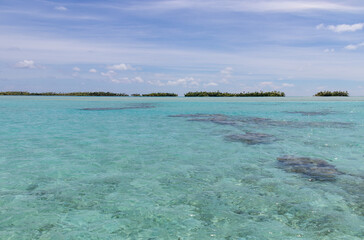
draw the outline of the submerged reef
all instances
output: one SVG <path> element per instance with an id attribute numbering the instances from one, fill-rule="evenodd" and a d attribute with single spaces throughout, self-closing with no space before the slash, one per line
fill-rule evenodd
<path id="1" fill-rule="evenodd" d="M 96 108 L 83 108 L 80 110 L 93 111 L 102 111 L 119 110 L 136 109 L 144 109 L 155 108 L 155 106 L 151 104 L 147 103 L 140 103 L 138 104 L 131 104 L 127 106 L 121 107 L 114 107 Z"/>
<path id="2" fill-rule="evenodd" d="M 323 116 L 331 114 L 336 113 L 335 111 L 323 110 L 325 111 L 286 111 L 283 113 L 299 114 L 303 116 Z"/>
<path id="3" fill-rule="evenodd" d="M 243 134 L 239 134 L 229 135 L 225 137 L 226 140 L 234 142 L 240 142 L 245 143 L 249 145 L 264 144 L 268 144 L 274 142 L 276 139 L 276 137 L 272 135 L 268 134 L 260 133 L 255 133 L 250 132 Z"/>
<path id="4" fill-rule="evenodd" d="M 211 122 L 216 124 L 225 125 L 236 125 L 237 123 L 233 118 L 232 120 L 229 116 L 222 114 L 181 114 L 177 115 L 171 115 L 168 117 L 174 117 L 189 118 L 188 121 L 207 122 Z"/>
<path id="5" fill-rule="evenodd" d="M 308 177 L 313 180 L 326 181 L 332 181 L 336 180 L 337 174 L 341 174 L 335 167 L 335 166 L 330 164 L 324 160 L 320 159 L 305 157 L 301 157 L 286 155 L 287 156 L 278 157 L 279 166 L 287 172 L 297 173 Z"/>
<path id="6" fill-rule="evenodd" d="M 343 122 L 306 122 L 296 121 L 276 120 L 268 118 L 255 117 L 241 116 L 230 116 L 222 114 L 181 114 L 179 115 L 170 115 L 170 117 L 177 117 L 188 118 L 188 121 L 209 122 L 222 125 L 240 126 L 241 127 L 250 124 L 256 125 L 260 127 L 290 127 L 294 128 L 315 127 L 322 127 L 345 128 L 353 126 L 353 123 Z"/>
<path id="7" fill-rule="evenodd" d="M 169 115 L 169 117 L 177 117 L 188 118 L 197 117 L 195 118 L 204 117 L 226 117 L 226 115 L 222 114 L 202 114 L 199 113 L 195 114 L 181 114 L 173 115 Z"/>
<path id="8" fill-rule="evenodd" d="M 225 125 L 229 125 L 233 126 L 238 124 L 235 120 L 227 118 L 228 117 L 222 116 L 214 116 L 216 117 L 202 118 L 192 118 L 187 121 L 211 122 L 216 124 Z"/>

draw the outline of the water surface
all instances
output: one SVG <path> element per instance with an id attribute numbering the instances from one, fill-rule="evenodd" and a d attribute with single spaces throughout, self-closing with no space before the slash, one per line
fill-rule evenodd
<path id="1" fill-rule="evenodd" d="M 0 104 L 0 239 L 235 239 L 248 240 L 277 239 L 358 240 L 364 238 L 364 148 L 363 144 L 364 128 L 364 98 L 150 98 L 116 97 L 31 97 L 1 96 Z M 313 178 L 309 175 L 290 171 L 280 165 L 277 158 L 288 155 L 320 159 L 335 167 L 338 173 L 333 180 L 327 181 Z"/>

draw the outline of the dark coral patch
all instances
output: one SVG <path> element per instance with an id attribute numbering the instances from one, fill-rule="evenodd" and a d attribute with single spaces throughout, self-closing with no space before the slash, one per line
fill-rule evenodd
<path id="1" fill-rule="evenodd" d="M 259 127 L 287 127 L 294 128 L 317 127 L 343 128 L 353 127 L 353 123 L 343 122 L 327 122 L 329 121 L 321 122 L 308 122 L 296 121 L 276 120 L 268 118 L 253 117 L 239 116 L 231 116 L 220 114 L 183 114 L 179 115 L 170 115 L 170 117 L 179 117 L 188 118 L 188 121 L 209 122 L 222 125 L 240 126 L 251 125 L 255 125 Z"/>
<path id="2" fill-rule="evenodd" d="M 80 110 L 93 111 L 102 111 L 119 110 L 136 109 L 144 109 L 155 108 L 155 106 L 147 103 L 141 103 L 139 104 L 131 104 L 127 106 L 121 107 L 115 107 L 97 108 L 84 108 Z"/>
<path id="3" fill-rule="evenodd" d="M 213 117 L 211 118 L 216 117 L 227 117 L 226 115 L 222 114 L 202 114 L 198 113 L 196 114 L 181 114 L 173 115 L 169 115 L 169 117 L 173 117 L 190 118 L 200 118 Z"/>
<path id="4" fill-rule="evenodd" d="M 273 142 L 277 139 L 272 135 L 260 133 L 246 133 L 244 134 L 237 134 L 226 136 L 225 139 L 229 141 L 236 142 L 240 142 L 245 143 L 250 145 L 263 144 L 268 144 Z"/>
<path id="5" fill-rule="evenodd" d="M 335 168 L 335 166 L 330 164 L 324 160 L 306 157 L 301 157 L 291 156 L 287 155 L 287 156 L 278 157 L 277 159 L 280 165 L 285 171 L 290 172 L 301 174 L 306 176 L 313 180 L 326 181 L 332 181 L 336 180 L 337 175 L 341 173 Z"/>
<path id="6" fill-rule="evenodd" d="M 337 112 L 326 110 L 322 110 L 324 111 L 285 111 L 285 113 L 298 114 L 302 115 L 303 116 L 323 116 L 335 113 Z"/>
<path id="7" fill-rule="evenodd" d="M 225 116 L 213 116 L 215 117 L 203 118 L 194 118 L 187 120 L 190 121 L 208 122 L 210 122 L 221 125 L 236 125 L 238 122 L 233 119 L 230 118 Z"/>

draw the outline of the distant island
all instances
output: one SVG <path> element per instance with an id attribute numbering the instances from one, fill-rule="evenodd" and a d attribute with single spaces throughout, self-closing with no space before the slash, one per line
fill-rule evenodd
<path id="1" fill-rule="evenodd" d="M 325 96 L 323 97 L 334 96 L 341 96 L 348 97 L 349 95 L 350 94 L 346 91 L 321 91 L 317 93 L 313 96 L 318 96 L 320 97 Z"/>
<path id="2" fill-rule="evenodd" d="M 264 91 L 256 92 L 247 92 L 235 93 L 219 92 L 221 91 L 214 92 L 199 91 L 195 92 L 189 92 L 183 95 L 186 97 L 286 97 L 284 92 L 277 91 L 263 92 Z M 98 92 L 78 92 L 62 93 L 48 92 L 38 93 L 34 93 L 23 91 L 7 91 L 5 92 L 0 92 L 0 95 L 27 96 L 109 96 L 128 97 L 129 95 L 125 93 Z M 176 97 L 179 95 L 175 93 L 168 93 L 159 92 L 155 93 L 144 94 L 134 93 L 129 96 L 136 97 Z"/>
<path id="3" fill-rule="evenodd" d="M 149 94 L 142 94 L 143 97 L 177 97 L 178 95 L 179 94 L 171 93 L 151 93 Z"/>
<path id="4" fill-rule="evenodd" d="M 81 92 L 61 93 L 48 92 L 40 93 L 33 93 L 22 91 L 9 91 L 7 92 L 0 92 L 0 95 L 8 95 L 27 96 L 129 96 L 128 94 L 122 93 L 101 92 Z"/>
<path id="5" fill-rule="evenodd" d="M 33 93 L 22 91 L 9 91 L 7 92 L 0 92 L 0 95 L 4 95 L 25 96 L 119 96 L 126 97 L 130 95 L 123 93 L 100 92 L 81 92 L 61 93 L 48 92 L 40 93 Z M 174 93 L 151 93 L 149 94 L 133 94 L 130 96 L 156 97 L 177 97 L 178 95 Z"/>
<path id="6" fill-rule="evenodd" d="M 185 94 L 185 97 L 285 97 L 285 93 L 283 92 L 276 91 L 264 92 L 263 91 L 257 92 L 251 92 L 233 93 L 229 93 L 225 92 L 225 93 L 217 91 L 218 92 L 204 92 L 200 91 L 202 92 L 189 92 Z"/>

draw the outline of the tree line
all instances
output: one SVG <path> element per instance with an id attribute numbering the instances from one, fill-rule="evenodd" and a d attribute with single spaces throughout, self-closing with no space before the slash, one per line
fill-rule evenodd
<path id="1" fill-rule="evenodd" d="M 5 92 L 0 92 L 0 95 L 6 95 L 27 96 L 124 96 L 126 97 L 130 95 L 125 93 L 121 93 L 101 92 L 80 92 L 62 93 L 48 92 L 38 93 L 34 93 L 23 91 L 7 91 Z M 134 93 L 136 94 L 132 94 L 129 96 L 136 96 L 151 97 L 177 97 L 178 95 L 179 94 L 171 93 L 165 93 L 157 92 L 159 93 L 140 94 Z"/>
<path id="2" fill-rule="evenodd" d="M 317 93 L 313 96 L 344 96 L 348 97 L 349 95 L 350 94 L 346 91 L 321 91 Z"/>
<path id="3" fill-rule="evenodd" d="M 0 95 L 8 95 L 27 96 L 129 96 L 128 94 L 122 93 L 101 92 L 81 92 L 61 93 L 49 92 L 37 93 L 33 93 L 21 91 L 9 91 L 7 92 L 0 92 Z"/>
<path id="4" fill-rule="evenodd" d="M 5 95 L 28 96 L 121 96 L 125 97 L 129 96 L 136 97 L 176 97 L 179 95 L 175 93 L 168 93 L 158 92 L 154 93 L 142 94 L 136 93 L 129 95 L 125 93 L 99 92 L 79 92 L 61 93 L 49 92 L 37 93 L 33 93 L 25 91 L 8 91 L 4 92 L 0 92 L 0 95 Z M 195 92 L 189 92 L 183 95 L 186 97 L 285 97 L 285 93 L 278 91 L 272 91 L 262 92 L 264 91 L 256 92 L 250 92 L 232 93 L 216 91 L 215 92 L 197 91 Z M 313 96 L 349 96 L 349 93 L 346 91 L 320 91 Z"/>
<path id="5" fill-rule="evenodd" d="M 256 92 L 246 92 L 236 93 L 218 92 L 220 91 L 212 92 L 201 91 L 199 92 L 189 92 L 185 94 L 185 97 L 285 97 L 285 93 L 283 92 L 276 91 L 262 92 L 264 91 Z"/>

